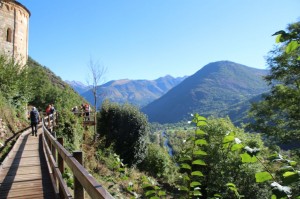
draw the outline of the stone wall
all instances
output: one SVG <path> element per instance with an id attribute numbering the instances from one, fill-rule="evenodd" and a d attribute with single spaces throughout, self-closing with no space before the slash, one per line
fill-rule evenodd
<path id="1" fill-rule="evenodd" d="M 29 21 L 30 13 L 28 9 L 17 1 L 7 0 L 0 0 L 0 53 L 8 56 L 13 58 L 22 65 L 26 64 L 28 57 L 28 41 Z"/>

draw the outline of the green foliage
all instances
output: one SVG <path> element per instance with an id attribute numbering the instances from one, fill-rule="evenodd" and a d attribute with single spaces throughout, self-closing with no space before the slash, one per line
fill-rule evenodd
<path id="1" fill-rule="evenodd" d="M 273 193 L 277 198 L 295 196 L 300 196 L 300 189 L 299 185 L 300 179 L 300 170 L 298 164 L 297 166 L 297 162 L 286 158 L 283 155 L 279 154 L 273 154 L 269 159 L 269 165 L 270 165 L 274 168 L 278 168 L 277 170 L 273 171 L 274 175 L 275 175 L 276 179 L 275 181 L 271 183 L 271 185 Z"/>
<path id="2" fill-rule="evenodd" d="M 74 180 L 73 176 L 66 167 L 65 170 L 63 174 L 62 175 L 62 176 L 66 183 L 68 187 L 70 187 L 73 191 L 74 187 Z"/>
<path id="3" fill-rule="evenodd" d="M 182 191 L 186 198 L 196 198 L 202 195 L 201 188 L 203 175 L 201 171 L 203 166 L 207 166 L 206 165 L 205 161 L 201 158 L 207 153 L 202 150 L 203 146 L 208 144 L 204 137 L 205 133 L 202 131 L 203 127 L 207 124 L 205 118 L 197 114 L 195 114 L 193 118 L 192 123 L 196 125 L 195 134 L 189 138 L 190 145 L 184 145 L 187 146 L 182 149 L 181 156 L 179 160 L 180 166 L 180 171 L 182 174 L 182 184 L 179 188 L 180 191 Z"/>
<path id="4" fill-rule="evenodd" d="M 59 121 L 57 126 L 55 128 L 55 132 L 56 130 L 57 137 L 63 137 L 65 142 L 64 146 L 67 150 L 72 151 L 79 149 L 83 141 L 83 134 L 84 130 L 82 125 L 81 118 L 80 119 L 76 116 L 70 111 L 61 111 L 59 112 L 58 121 Z"/>
<path id="5" fill-rule="evenodd" d="M 174 150 L 176 161 L 185 160 L 184 164 L 181 164 L 181 168 L 188 172 L 189 171 L 193 176 L 198 176 L 202 195 L 200 198 L 217 198 L 217 194 L 222 195 L 222 198 L 238 198 L 243 196 L 246 198 L 258 198 L 271 196 L 267 185 L 255 183 L 255 173 L 262 170 L 263 166 L 258 163 L 254 155 L 259 151 L 263 154 L 268 154 L 259 135 L 251 134 L 246 134 L 242 129 L 234 127 L 228 118 L 220 119 L 215 119 L 211 118 L 206 121 L 208 125 L 196 129 L 192 135 L 187 129 L 186 132 L 179 131 L 174 134 L 169 133 L 170 139 L 173 143 L 180 144 L 172 139 L 176 139 L 181 140 L 181 147 L 193 149 L 193 154 L 197 154 L 202 160 L 193 160 L 191 155 L 187 156 L 188 152 L 183 149 L 181 153 L 178 146 L 172 146 Z M 240 154 L 247 154 L 249 164 L 243 164 Z M 229 182 L 234 182 L 237 192 L 234 191 L 226 185 Z M 182 181 L 191 180 L 191 176 L 182 176 Z M 188 191 L 189 190 L 187 186 L 181 186 L 180 189 Z M 196 165 L 201 169 L 192 171 Z M 237 138 L 238 136 L 245 146 L 240 143 Z M 194 145 L 197 143 L 204 145 Z M 199 136 L 195 138 L 195 134 Z M 198 146 L 202 148 L 194 148 Z M 243 193 L 241 194 L 237 195 L 237 193 Z"/>
<path id="6" fill-rule="evenodd" d="M 4 55 L 0 55 L 0 91 L 5 99 L 9 102 L 8 103 L 16 107 L 17 108 L 24 105 L 30 97 L 29 92 L 31 88 L 30 86 L 27 86 L 28 79 L 27 78 L 28 69 L 26 66 L 22 67 L 16 63 L 12 60 L 7 59 Z"/>
<path id="7" fill-rule="evenodd" d="M 146 198 L 153 199 L 165 199 L 166 197 L 166 192 L 162 190 L 161 189 L 154 181 L 147 177 L 143 176 L 142 181 L 143 182 L 142 187 L 144 191 L 144 195 Z"/>
<path id="8" fill-rule="evenodd" d="M 141 171 L 145 171 L 146 172 L 150 175 L 156 178 L 162 179 L 165 181 L 170 182 L 168 183 L 173 182 L 177 172 L 177 169 L 174 162 L 173 162 L 171 158 L 165 149 L 156 144 L 149 144 L 147 148 L 147 153 L 144 160 L 143 160 L 141 164 L 138 165 Z"/>
<path id="9" fill-rule="evenodd" d="M 56 126 L 54 130 L 56 131 L 58 137 L 64 137 L 65 147 L 70 151 L 76 150 L 80 148 L 82 142 L 84 130 L 82 126 L 82 118 L 79 118 L 70 111 L 72 107 L 80 105 L 83 101 L 83 99 L 58 77 L 53 74 L 50 70 L 42 66 L 31 58 L 29 58 L 27 65 L 28 70 L 27 75 L 27 84 L 30 89 L 30 93 L 29 91 L 30 98 L 28 101 L 29 104 L 37 107 L 39 111 L 44 112 L 48 104 L 54 104 L 55 108 L 58 113 L 58 126 Z"/>
<path id="10" fill-rule="evenodd" d="M 129 170 L 128 169 L 125 164 L 123 164 L 119 156 L 119 155 L 115 154 L 111 154 L 109 159 L 107 159 L 106 164 L 113 172 L 114 174 L 114 179 L 112 178 L 111 177 L 108 181 L 110 182 L 108 188 L 111 193 L 116 194 L 115 191 L 119 187 L 118 183 L 120 183 L 120 181 L 115 179 L 121 179 L 119 180 L 124 181 L 128 179 L 129 178 L 127 170 Z M 134 191 L 133 185 L 134 184 L 130 183 L 124 188 L 128 191 L 127 192 L 134 194 L 133 195 L 137 194 Z M 97 159 L 100 159 L 102 155 L 100 155 L 101 150 L 100 149 L 97 153 Z"/>
<path id="11" fill-rule="evenodd" d="M 271 180 L 273 178 L 271 174 L 269 172 L 263 171 L 265 172 L 259 172 L 255 174 L 256 182 L 263 182 L 269 180 Z"/>
<path id="12" fill-rule="evenodd" d="M 277 41 L 283 44 L 272 51 L 271 51 L 267 61 L 271 71 L 269 75 L 264 78 L 268 84 L 272 86 L 270 93 L 266 94 L 261 102 L 253 104 L 250 115 L 255 121 L 249 126 L 253 131 L 263 133 L 276 143 L 300 142 L 300 107 L 298 103 L 300 100 L 300 63 L 299 59 L 300 51 L 299 45 L 300 39 L 300 22 L 296 22 L 288 26 L 287 32 L 281 30 L 273 35 L 277 35 Z"/>
<path id="13" fill-rule="evenodd" d="M 120 156 L 124 163 L 130 166 L 135 164 L 139 164 L 144 158 L 146 153 L 146 144 L 149 130 L 149 126 L 145 115 L 140 112 L 137 108 L 128 104 L 120 105 L 108 101 L 104 101 L 101 108 L 97 118 L 99 138 L 104 138 L 106 143 L 106 147 L 109 147 L 112 143 L 116 152 Z"/>
<path id="14" fill-rule="evenodd" d="M 78 118 L 75 118 L 73 114 L 69 111 L 73 107 L 82 103 L 82 98 L 76 93 L 65 83 L 58 77 L 57 77 L 48 69 L 44 67 L 29 57 L 27 64 L 25 66 L 21 66 L 8 59 L 4 56 L 0 54 L 0 96 L 1 100 L 0 107 L 1 112 L 0 117 L 5 119 L 9 125 L 10 129 L 15 130 L 14 124 L 20 123 L 14 118 L 17 116 L 19 120 L 22 120 L 28 124 L 26 106 L 31 105 L 37 107 L 42 114 L 48 104 L 54 103 L 56 109 L 59 113 L 59 126 L 56 126 L 55 130 L 58 136 L 66 138 L 65 141 L 68 149 L 78 149 L 82 140 L 83 129 L 80 124 Z"/>
<path id="15" fill-rule="evenodd" d="M 240 139 L 236 137 L 233 139 L 229 139 L 225 137 L 224 140 L 231 140 L 226 143 L 227 144 L 230 142 L 236 142 L 243 146 L 240 150 L 243 163 L 252 163 L 258 161 L 263 167 L 265 171 L 260 171 L 255 173 L 255 178 L 257 183 L 261 183 L 272 180 L 274 181 L 271 184 L 273 195 L 272 193 L 272 198 L 290 198 L 292 195 L 292 193 L 297 196 L 300 194 L 299 186 L 300 178 L 300 170 L 296 168 L 298 162 L 286 159 L 280 154 L 272 154 L 268 159 L 270 160 L 264 159 L 262 160 L 257 156 L 260 151 L 257 147 L 253 148 L 244 145 Z M 232 135 L 228 135 L 227 137 L 232 137 Z M 268 164 L 270 168 L 267 167 L 267 163 Z M 225 146 L 228 147 L 228 145 Z"/>
<path id="16" fill-rule="evenodd" d="M 277 43 L 283 43 L 280 47 L 272 51 L 271 50 L 271 55 L 268 59 L 268 63 L 271 69 L 271 73 L 265 79 L 272 87 L 271 92 L 265 96 L 263 101 L 253 105 L 250 114 L 254 118 L 255 122 L 249 126 L 255 131 L 263 133 L 277 143 L 295 142 L 299 144 L 300 138 L 300 113 L 300 109 L 298 103 L 300 99 L 300 22 L 299 22 L 288 25 L 287 32 L 282 30 L 275 33 Z M 273 194 L 271 199 L 282 198 L 299 198 L 300 196 L 299 184 L 300 180 L 300 172 L 296 161 L 290 160 L 277 153 L 270 156 L 268 164 L 272 165 L 270 170 L 265 166 L 265 171 L 256 173 L 256 182 L 266 182 L 272 179 L 275 180 L 271 184 Z M 266 161 L 261 161 L 262 164 L 266 163 Z"/>
<path id="17" fill-rule="evenodd" d="M 281 43 L 281 42 L 285 43 L 284 50 L 285 48 L 285 53 L 289 54 L 297 50 L 300 46 L 300 36 L 299 27 L 299 23 L 293 23 L 295 24 L 291 24 L 288 28 L 289 32 L 287 32 L 283 30 L 281 30 L 273 34 L 273 36 L 276 36 L 276 43 Z M 300 54 L 297 59 L 298 60 L 300 60 Z"/>
<path id="18" fill-rule="evenodd" d="M 242 198 L 244 198 L 244 196 L 241 196 L 239 193 L 237 188 L 235 184 L 231 183 L 227 183 L 226 185 L 228 188 L 230 190 L 234 193 L 235 197 L 239 199 Z"/>

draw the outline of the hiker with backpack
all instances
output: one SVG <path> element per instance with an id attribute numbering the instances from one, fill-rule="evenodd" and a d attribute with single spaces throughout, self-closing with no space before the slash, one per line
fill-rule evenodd
<path id="1" fill-rule="evenodd" d="M 34 107 L 33 107 L 30 113 L 30 117 L 32 132 L 32 137 L 35 133 L 35 136 L 37 136 L 37 124 L 39 123 L 40 117 L 39 119 L 39 114 L 38 110 Z"/>
<path id="2" fill-rule="evenodd" d="M 50 119 L 53 119 L 54 117 L 54 112 L 56 111 L 54 105 L 55 104 L 51 104 L 50 111 Z"/>

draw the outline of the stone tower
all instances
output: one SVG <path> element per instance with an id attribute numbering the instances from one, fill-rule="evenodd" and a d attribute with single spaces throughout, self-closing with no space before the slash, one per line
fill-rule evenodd
<path id="1" fill-rule="evenodd" d="M 28 40 L 29 22 L 30 12 L 27 8 L 17 1 L 11 0 L 0 0 L 0 54 L 4 54 L 12 58 L 16 61 L 21 65 L 25 65 L 27 61 L 28 57 Z"/>

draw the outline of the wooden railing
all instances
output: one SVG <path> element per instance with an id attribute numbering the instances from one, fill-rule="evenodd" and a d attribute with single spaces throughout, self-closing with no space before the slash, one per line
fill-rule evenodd
<path id="1" fill-rule="evenodd" d="M 51 175 L 52 181 L 54 185 L 55 190 L 59 195 L 60 198 L 65 198 L 72 199 L 70 198 L 79 199 L 84 199 L 84 190 L 93 199 L 114 199 L 87 171 L 82 165 L 82 152 L 78 151 L 72 153 L 71 155 L 63 146 L 63 138 L 56 138 L 55 133 L 50 133 L 48 124 L 45 123 L 45 121 L 52 122 L 46 116 L 43 120 L 42 129 L 43 127 L 43 135 L 42 137 L 44 149 L 45 154 L 48 160 L 49 167 L 52 173 Z M 74 177 L 74 197 L 70 192 L 61 174 L 64 172 L 64 164 L 66 163 L 73 173 Z"/>
<path id="2" fill-rule="evenodd" d="M 96 115 L 97 114 L 93 111 L 89 112 L 89 114 L 87 117 L 86 112 L 78 111 L 77 111 L 72 113 L 75 113 L 73 114 L 79 117 L 82 117 L 83 125 L 84 126 L 88 126 L 95 125 Z"/>

